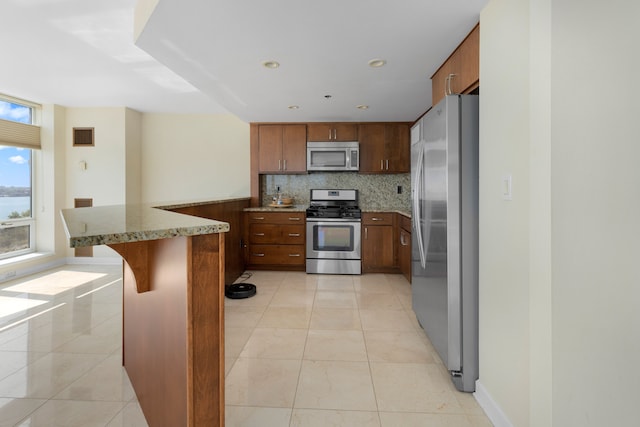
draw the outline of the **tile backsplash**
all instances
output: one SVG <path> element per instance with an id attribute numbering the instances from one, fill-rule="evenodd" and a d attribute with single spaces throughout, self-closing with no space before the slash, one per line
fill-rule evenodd
<path id="1" fill-rule="evenodd" d="M 310 173 L 306 175 L 261 175 L 260 180 L 262 206 L 266 206 L 271 202 L 278 185 L 283 195 L 294 198 L 294 203 L 298 205 L 308 205 L 310 189 L 359 189 L 359 204 L 362 209 L 373 209 L 410 211 L 410 174 L 361 174 L 350 172 L 334 172 L 332 173 Z M 403 189 L 401 194 L 397 193 L 398 185 Z"/>

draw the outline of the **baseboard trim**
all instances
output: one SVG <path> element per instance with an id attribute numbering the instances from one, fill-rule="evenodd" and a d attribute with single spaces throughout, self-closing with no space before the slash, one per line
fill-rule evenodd
<path id="1" fill-rule="evenodd" d="M 476 390 L 473 395 L 478 403 L 494 426 L 495 427 L 513 427 L 513 424 L 509 420 L 500 407 L 493 399 L 484 386 L 483 386 L 478 379 L 476 382 Z"/>
<path id="2" fill-rule="evenodd" d="M 14 268 L 12 276 L 7 276 L 0 281 L 2 283 L 17 279 L 61 266 L 65 264 L 65 258 L 59 258 L 47 262 L 43 262 L 22 268 Z M 46 258 L 50 254 L 30 254 L 29 257 L 22 257 L 21 261 L 36 261 L 39 257 Z"/>
<path id="3" fill-rule="evenodd" d="M 72 265 L 122 265 L 122 258 L 118 257 L 66 257 L 66 263 Z"/>

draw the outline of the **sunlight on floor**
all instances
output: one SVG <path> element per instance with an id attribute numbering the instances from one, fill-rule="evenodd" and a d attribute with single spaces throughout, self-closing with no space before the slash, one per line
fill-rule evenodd
<path id="1" fill-rule="evenodd" d="M 81 286 L 105 276 L 103 273 L 86 272 L 61 270 L 9 287 L 3 289 L 3 291 L 20 292 L 32 293 L 55 296 L 60 293 L 76 287 Z"/>
<path id="2" fill-rule="evenodd" d="M 31 299 L 12 297 L 0 296 L 0 318 L 20 313 L 37 306 L 48 303 L 49 302 L 45 300 Z"/>

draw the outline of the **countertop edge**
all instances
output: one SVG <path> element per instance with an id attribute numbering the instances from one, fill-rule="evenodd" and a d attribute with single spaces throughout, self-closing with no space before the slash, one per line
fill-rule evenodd
<path id="1" fill-rule="evenodd" d="M 185 237 L 228 232 L 230 228 L 229 224 L 225 222 L 188 215 L 158 207 L 154 204 L 132 204 L 63 209 L 60 212 L 65 232 L 71 248 L 114 244 L 165 239 L 181 236 Z M 228 202 L 224 200 L 219 203 Z"/>
<path id="2" fill-rule="evenodd" d="M 306 205 L 295 205 L 291 207 L 281 208 L 277 208 L 265 206 L 263 207 L 256 207 L 244 208 L 244 212 L 305 212 L 307 207 Z M 411 219 L 411 214 L 405 211 L 399 209 L 389 208 L 361 208 L 362 213 L 397 213 Z"/>

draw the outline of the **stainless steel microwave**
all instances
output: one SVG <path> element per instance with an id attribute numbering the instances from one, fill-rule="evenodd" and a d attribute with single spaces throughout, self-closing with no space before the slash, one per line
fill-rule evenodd
<path id="1" fill-rule="evenodd" d="M 356 140 L 346 142 L 307 142 L 307 171 L 359 171 L 359 144 Z"/>

